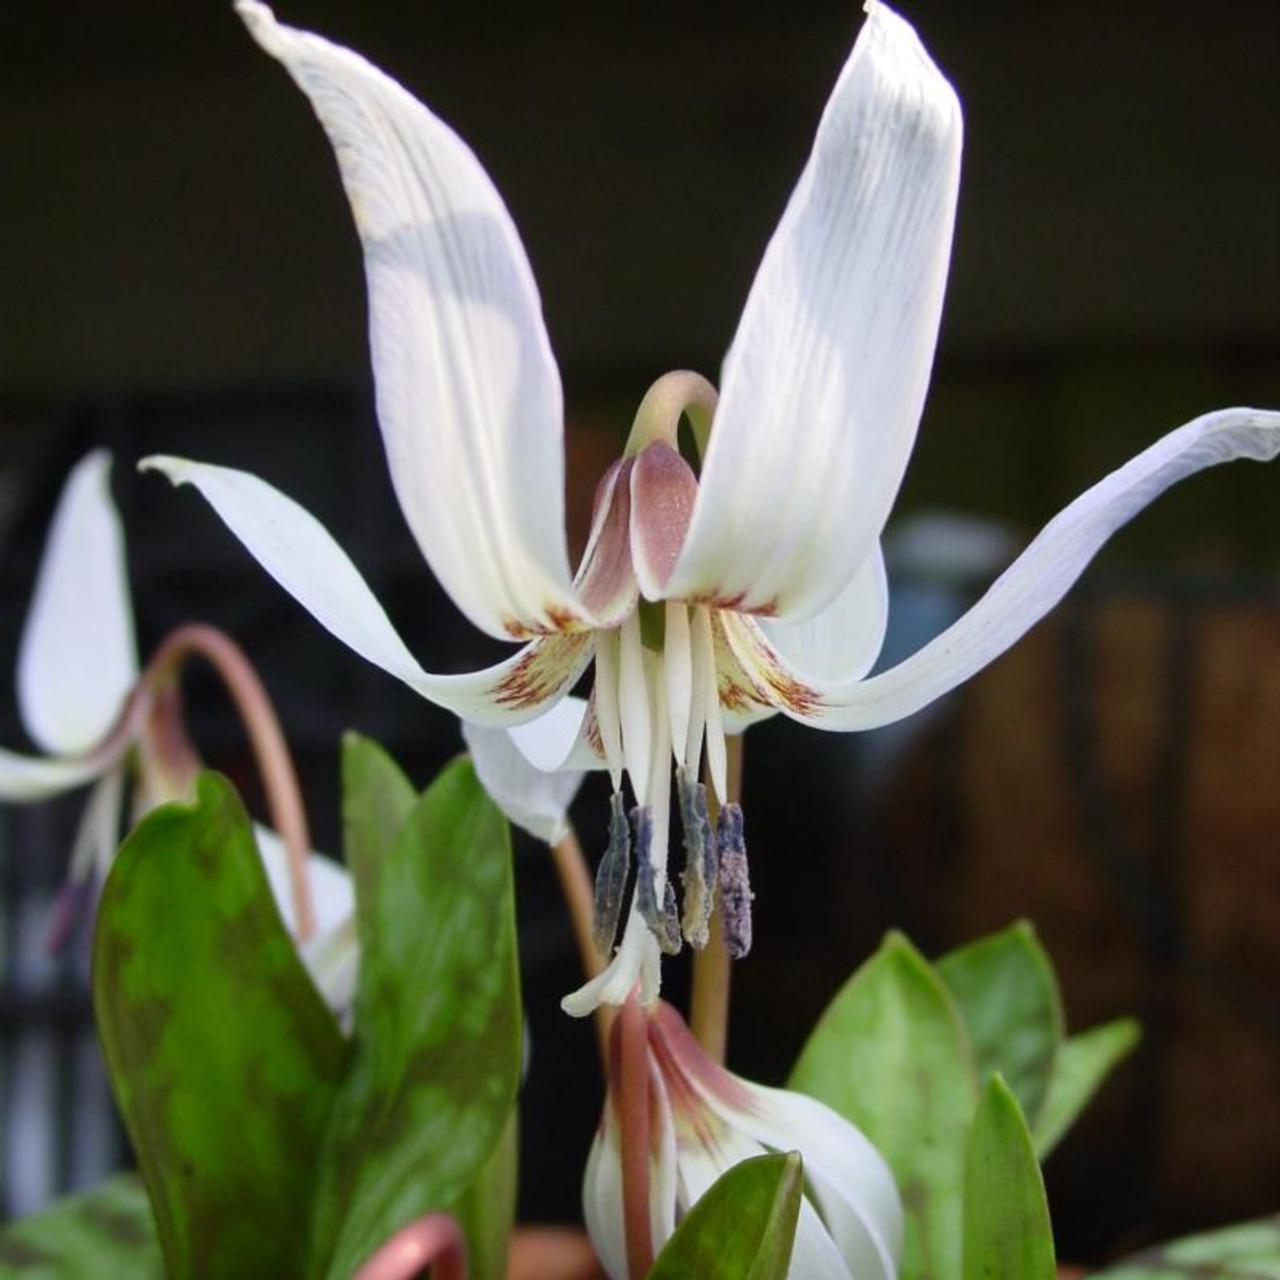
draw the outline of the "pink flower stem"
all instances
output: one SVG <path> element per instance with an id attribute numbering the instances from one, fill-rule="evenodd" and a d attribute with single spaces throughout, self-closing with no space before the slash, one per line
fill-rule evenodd
<path id="1" fill-rule="evenodd" d="M 427 1274 L 426 1268 L 430 1267 L 431 1280 L 466 1280 L 467 1268 L 465 1244 L 457 1223 L 449 1214 L 433 1213 L 416 1220 L 396 1233 L 369 1258 L 355 1274 L 353 1280 L 406 1280 Z"/>
<path id="2" fill-rule="evenodd" d="M 283 840 L 287 853 L 298 940 L 305 941 L 314 933 L 315 919 L 307 872 L 310 838 L 297 775 L 282 729 L 266 689 L 242 649 L 224 632 L 205 624 L 187 624 L 173 631 L 160 645 L 149 664 L 142 682 L 155 687 L 176 679 L 185 658 L 197 654 L 213 666 L 236 705 L 254 752 L 273 825 Z"/>
<path id="3" fill-rule="evenodd" d="M 620 1123 L 624 1228 L 629 1280 L 644 1280 L 654 1260 L 649 1204 L 650 1120 L 650 1094 L 647 1016 L 633 993 L 617 1015 L 615 1030 L 618 1059 L 616 1104 Z"/>

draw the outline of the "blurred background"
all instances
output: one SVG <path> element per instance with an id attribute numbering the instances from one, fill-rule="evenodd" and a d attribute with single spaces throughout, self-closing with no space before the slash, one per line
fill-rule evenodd
<path id="1" fill-rule="evenodd" d="M 858 737 L 827 736 L 776 721 L 750 731 L 744 782 L 757 902 L 755 952 L 737 971 L 731 1066 L 778 1083 L 824 1003 L 891 925 L 932 954 L 1023 915 L 1032 918 L 1059 964 L 1072 1027 L 1134 1011 L 1147 1039 L 1047 1168 L 1061 1256 L 1090 1262 L 1157 1236 L 1274 1209 L 1280 1182 L 1280 800 L 1273 764 L 1280 735 L 1280 471 L 1241 464 L 1192 479 L 1123 532 L 1054 617 L 956 696 L 897 728 Z M 428 668 L 465 670 L 494 656 L 436 589 L 395 508 L 372 418 L 360 260 L 329 148 L 299 92 L 249 41 L 226 3 L 70 0 L 8 12 L 0 57 L 0 673 L 10 672 L 49 516 L 67 468 L 94 444 L 113 449 L 144 654 L 172 625 L 198 618 L 226 627 L 249 649 L 277 700 L 304 774 L 318 845 L 337 849 L 337 735 L 350 726 L 381 739 L 421 783 L 460 746 L 455 724 L 340 648 L 267 581 L 196 497 L 132 472 L 137 457 L 159 449 L 234 464 L 268 477 L 320 515 L 353 555 Z M 894 593 L 888 661 L 950 621 L 1057 508 L 1164 431 L 1207 409 L 1238 403 L 1280 405 L 1280 21 L 1270 0 L 1028 3 L 918 0 L 904 6 L 965 101 L 968 140 L 953 272 L 934 387 L 889 544 Z M 423 97 L 472 143 L 507 198 L 532 260 L 567 388 L 571 532 L 581 545 L 592 489 L 651 380 L 673 366 L 716 373 L 756 265 L 861 17 L 852 3 L 619 4 L 288 0 L 279 15 L 360 49 Z M 79 951 L 48 957 L 41 941 L 80 809 L 78 798 L 3 813 L 0 1210 L 22 1213 L 126 1159 L 97 1060 Z M 571 1219 L 599 1097 L 590 1028 L 562 1017 L 557 999 L 577 982 L 571 942 L 546 858 L 524 846 L 517 866 L 532 1052 L 524 1122 L 527 1217 Z M 247 749 L 219 688 L 194 671 L 188 685 L 196 742 L 262 808 Z M 590 784 L 575 811 L 589 847 L 600 838 L 606 793 Z M 28 750 L 11 695 L 0 699 L 0 743 Z"/>

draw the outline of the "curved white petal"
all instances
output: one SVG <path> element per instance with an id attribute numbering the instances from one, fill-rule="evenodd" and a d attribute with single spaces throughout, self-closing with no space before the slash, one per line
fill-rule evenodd
<path id="1" fill-rule="evenodd" d="M 612 1104 L 606 1100 L 604 1119 L 590 1150 L 583 1179 L 583 1214 L 585 1227 L 602 1266 L 611 1280 L 628 1280 L 624 1218 L 621 1161 L 616 1121 L 612 1116 Z"/>
<path id="2" fill-rule="evenodd" d="M 585 1017 L 594 1012 L 601 1004 L 623 1005 L 638 982 L 640 986 L 639 998 L 643 1005 L 652 1004 L 658 997 L 660 986 L 660 952 L 657 943 L 638 910 L 633 896 L 623 939 L 611 961 L 601 973 L 561 1000 L 561 1008 L 573 1017 Z"/>
<path id="3" fill-rule="evenodd" d="M 488 728 L 463 722 L 462 733 L 481 783 L 508 820 L 549 845 L 560 841 L 569 830 L 567 811 L 586 775 L 581 769 L 566 767 L 566 761 L 590 751 L 582 732 L 588 704 L 578 698 L 565 698 L 545 715 L 513 730 Z M 591 753 L 592 760 L 599 768 L 600 761 Z"/>
<path id="4" fill-rule="evenodd" d="M 365 659 L 403 681 L 422 696 L 466 719 L 489 725 L 513 725 L 534 718 L 570 689 L 591 658 L 590 632 L 571 632 L 537 639 L 504 662 L 478 672 L 443 676 L 426 672 L 412 656 L 358 570 L 321 523 L 290 498 L 249 472 L 156 455 L 139 464 L 142 469 L 161 471 L 176 485 L 189 483 L 196 487 L 266 571 L 328 630 Z"/>
<path id="5" fill-rule="evenodd" d="M 752 618 L 723 615 L 725 634 L 750 682 L 752 697 L 767 698 L 784 713 L 823 729 L 859 731 L 900 720 L 947 693 L 1001 654 L 1058 603 L 1108 537 L 1174 483 L 1206 467 L 1241 458 L 1267 462 L 1280 453 L 1280 413 L 1238 407 L 1207 414 L 1175 430 L 1091 488 L 1058 514 L 964 616 L 907 660 L 865 681 L 820 681 L 791 670 Z"/>
<path id="6" fill-rule="evenodd" d="M 869 553 L 891 507 L 916 433 L 930 374 L 949 261 L 959 175 L 962 123 L 958 100 L 909 25 L 884 5 L 874 3 L 824 112 L 810 158 L 765 254 L 730 351 L 689 536 L 664 595 L 718 602 L 749 611 L 799 617 L 813 614 L 834 599 Z"/>
<path id="7" fill-rule="evenodd" d="M 365 256 L 377 409 L 393 481 L 404 514 L 434 572 L 463 612 L 482 630 L 508 638 L 558 630 L 582 614 L 570 584 L 564 524 L 562 394 L 534 280 L 516 229 L 495 187 L 468 146 L 425 106 L 362 57 L 317 36 L 278 24 L 267 6 L 242 0 L 236 7 L 259 45 L 282 63 L 309 99 L 333 145 Z"/>
<path id="8" fill-rule="evenodd" d="M 323 935 L 335 929 L 351 916 L 354 908 L 354 889 L 350 874 L 342 865 L 318 853 L 311 853 L 307 860 L 307 873 L 315 916 L 315 935 Z M 292 933 L 296 927 L 292 886 L 289 868 L 289 856 L 283 841 L 277 833 L 256 823 L 254 828 L 257 845 L 278 910 L 287 929 Z"/>
<path id="9" fill-rule="evenodd" d="M 26 756 L 0 749 L 0 801 L 18 802 L 39 801 L 79 787 L 99 777 L 113 765 L 118 757 L 89 756 L 72 759 L 44 758 Z"/>
<path id="10" fill-rule="evenodd" d="M 754 1139 L 776 1150 L 798 1150 L 803 1158 L 806 1179 L 817 1200 L 829 1232 L 858 1280 L 894 1280 L 903 1235 L 903 1208 L 894 1178 L 885 1160 L 861 1131 L 818 1101 L 801 1094 L 740 1082 L 751 1096 L 750 1106 L 732 1107 L 708 1092 L 707 1104 Z"/>
<path id="11" fill-rule="evenodd" d="M 832 602 L 814 616 L 794 623 L 762 618 L 758 624 L 785 661 L 798 671 L 823 679 L 859 679 L 873 667 L 883 645 L 888 620 L 889 594 L 883 554 L 878 546 L 857 569 L 851 581 Z"/>
<path id="12" fill-rule="evenodd" d="M 509 736 L 522 758 L 540 772 L 582 772 L 606 767 L 597 740 L 599 733 L 591 702 L 574 696 L 564 698 L 537 718 L 508 730 Z"/>
<path id="13" fill-rule="evenodd" d="M 110 731 L 137 679 L 138 669 L 121 522 L 109 494 L 111 455 L 101 448 L 84 457 L 69 474 L 53 519 L 19 649 L 17 672 L 18 701 L 23 721 L 33 740 L 46 751 L 70 755 L 90 749 Z"/>

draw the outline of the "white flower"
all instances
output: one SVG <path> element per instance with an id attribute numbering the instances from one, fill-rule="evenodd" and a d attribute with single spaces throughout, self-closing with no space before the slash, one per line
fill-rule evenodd
<path id="1" fill-rule="evenodd" d="M 318 521 L 258 477 L 170 457 L 145 463 L 197 487 L 266 569 L 340 640 L 432 701 L 484 727 L 528 724 L 517 745 L 542 766 L 607 764 L 615 786 L 613 837 L 599 886 L 600 942 L 612 943 L 631 840 L 619 786 L 627 774 L 636 802 L 637 884 L 617 953 L 604 973 L 565 1002 L 574 1014 L 625 999 L 638 979 L 646 1002 L 659 992 L 659 948 L 704 942 L 711 896 L 721 892 L 731 950 L 744 951 L 750 933 L 740 810 L 724 803 L 725 828 L 711 834 L 698 777 L 704 750 L 712 785 L 726 803 L 724 734 L 777 711 L 825 730 L 862 730 L 903 719 L 958 685 L 1009 647 L 1060 600 L 1107 537 L 1170 485 L 1199 469 L 1235 458 L 1271 459 L 1280 447 L 1280 415 L 1246 408 L 1210 413 L 1178 428 L 1081 496 L 1054 519 L 963 618 L 903 663 L 868 679 L 884 638 L 888 596 L 879 541 L 914 442 L 931 369 L 946 282 L 960 170 L 962 119 L 956 96 L 906 21 L 875 0 L 823 114 L 811 155 L 763 258 L 723 370 L 720 398 L 693 374 L 669 375 L 646 395 L 625 453 L 601 478 L 586 557 L 571 577 L 564 533 L 562 394 L 531 271 L 514 226 L 491 180 L 463 141 L 409 93 L 353 52 L 278 23 L 263 4 L 242 0 L 237 7 L 259 45 L 281 62 L 308 97 L 332 141 L 365 255 L 378 416 L 397 497 L 426 560 L 460 609 L 485 633 L 530 642 L 501 665 L 467 675 L 432 675 L 415 660 L 354 566 Z M 680 922 L 667 869 L 667 811 L 674 764 L 689 846 Z M 676 451 L 676 421 L 684 408 L 702 429 L 699 473 Z M 594 696 L 551 714 L 594 658 Z"/>
<path id="2" fill-rule="evenodd" d="M 34 596 L 21 638 L 18 661 L 18 703 L 27 733 L 48 755 L 36 758 L 0 749 L 0 801 L 34 802 L 88 785 L 92 787 L 73 846 L 67 880 L 73 889 L 95 872 L 104 876 L 120 842 L 127 782 L 133 774 L 135 820 L 160 802 L 189 799 L 198 762 L 184 736 L 167 688 L 151 686 L 139 670 L 121 524 L 110 495 L 110 455 L 97 449 L 78 463 L 65 482 L 38 572 Z M 344 1009 L 354 958 L 339 949 L 354 909 L 350 876 L 332 860 L 313 853 L 307 862 L 317 931 L 302 951 L 324 956 L 311 970 L 335 1009 Z M 279 836 L 258 825 L 257 842 L 281 917 L 291 933 L 296 926 L 285 851 Z"/>
<path id="3" fill-rule="evenodd" d="M 661 1000 L 646 1010 L 649 1088 L 648 1092 L 649 1214 L 655 1256 L 691 1207 L 726 1170 L 743 1160 L 772 1151 L 799 1151 L 803 1160 L 805 1187 L 789 1274 L 795 1280 L 893 1280 L 902 1244 L 903 1210 L 892 1172 L 862 1132 L 824 1105 L 802 1094 L 758 1086 L 729 1073 L 702 1050 L 677 1012 Z M 586 1168 L 583 1190 L 584 1217 L 591 1239 L 611 1280 L 628 1280 L 623 1194 L 619 1025 L 615 1023 L 608 1098 Z"/>

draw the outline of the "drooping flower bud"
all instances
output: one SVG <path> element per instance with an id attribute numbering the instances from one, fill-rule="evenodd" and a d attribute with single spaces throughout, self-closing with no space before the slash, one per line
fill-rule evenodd
<path id="1" fill-rule="evenodd" d="M 894 1280 L 901 1247 L 903 1215 L 898 1191 L 888 1166 L 862 1132 L 824 1105 L 804 1095 L 756 1085 L 729 1073 L 702 1050 L 678 1013 L 661 1000 L 644 1010 L 648 1072 L 647 1127 L 644 1137 L 649 1169 L 647 1214 L 655 1256 L 697 1199 L 728 1169 L 742 1160 L 771 1151 L 799 1151 L 804 1162 L 805 1188 L 789 1273 L 791 1280 Z M 611 1280 L 631 1280 L 625 1229 L 620 1018 L 610 1056 L 608 1098 L 583 1179 L 584 1216 L 591 1238 Z"/>

